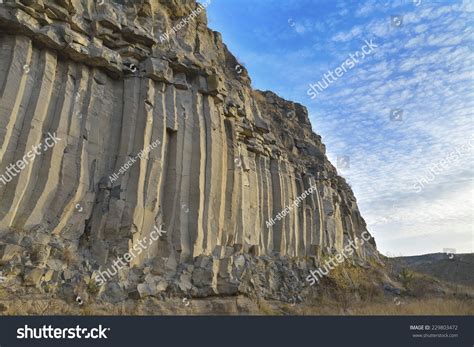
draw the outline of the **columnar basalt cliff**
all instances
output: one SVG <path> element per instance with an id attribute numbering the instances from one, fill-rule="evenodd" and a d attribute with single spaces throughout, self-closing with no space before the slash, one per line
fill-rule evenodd
<path id="1" fill-rule="evenodd" d="M 113 302 L 128 298 L 183 293 L 203 297 L 218 294 L 252 294 L 281 298 L 301 291 L 309 268 L 317 266 L 323 257 L 342 251 L 343 247 L 367 230 L 352 191 L 326 157 L 321 137 L 313 133 L 306 109 L 301 105 L 283 100 L 273 93 L 252 90 L 247 72 L 223 44 L 220 34 L 207 28 L 206 11 L 193 0 L 94 1 L 78 0 L 6 0 L 0 8 L 0 176 L 0 269 L 11 286 L 55 291 L 64 298 L 89 297 L 92 291 L 82 293 L 102 271 L 114 268 L 115 274 L 97 289 L 97 296 Z M 34 146 L 43 142 L 50 133 L 61 139 L 52 147 L 42 152 L 17 173 L 10 166 L 25 158 Z M 136 242 L 150 238 L 158 226 L 166 232 L 123 266 L 114 266 L 114 261 L 128 252 L 133 253 Z M 351 261 L 361 261 L 377 253 L 373 239 L 357 250 Z M 283 218 L 267 223 L 311 187 L 317 187 Z"/>

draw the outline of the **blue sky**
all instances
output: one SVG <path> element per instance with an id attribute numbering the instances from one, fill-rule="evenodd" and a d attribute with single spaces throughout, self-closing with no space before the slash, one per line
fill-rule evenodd
<path id="1" fill-rule="evenodd" d="M 341 157 L 349 157 L 349 167 L 337 169 L 351 185 L 356 195 L 362 213 L 382 253 L 392 255 L 410 255 L 439 252 L 446 248 L 454 248 L 457 253 L 473 252 L 474 189 L 473 184 L 473 123 L 474 99 L 473 66 L 473 33 L 474 1 L 406 0 L 381 1 L 289 0 L 213 0 L 208 7 L 209 27 L 222 33 L 224 41 L 249 72 L 254 88 L 273 91 L 283 97 L 303 104 L 308 108 L 314 131 L 322 136 L 330 159 L 335 165 Z M 365 40 L 371 40 L 378 48 L 334 80 L 312 100 L 307 92 L 310 84 L 321 82 L 328 70 L 333 71 L 364 45 Z"/>

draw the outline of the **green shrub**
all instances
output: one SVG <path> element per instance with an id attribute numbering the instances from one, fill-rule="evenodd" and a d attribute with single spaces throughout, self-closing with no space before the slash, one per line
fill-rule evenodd
<path id="1" fill-rule="evenodd" d="M 399 275 L 399 278 L 405 290 L 409 290 L 412 283 L 413 282 L 414 274 L 405 268 L 403 268 Z"/>

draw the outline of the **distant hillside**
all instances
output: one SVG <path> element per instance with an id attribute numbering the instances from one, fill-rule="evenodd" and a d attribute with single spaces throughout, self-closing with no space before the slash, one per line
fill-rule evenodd
<path id="1" fill-rule="evenodd" d="M 406 268 L 416 272 L 429 275 L 445 281 L 466 285 L 474 285 L 474 254 L 454 254 L 450 255 L 443 253 L 435 253 L 425 255 L 389 258 L 395 271 Z"/>

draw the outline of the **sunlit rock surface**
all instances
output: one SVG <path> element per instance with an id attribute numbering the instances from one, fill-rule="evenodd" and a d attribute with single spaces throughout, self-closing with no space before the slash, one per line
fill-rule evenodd
<path id="1" fill-rule="evenodd" d="M 0 7 L 0 172 L 6 182 L 0 181 L 0 270 L 10 286 L 24 290 L 31 287 L 66 299 L 98 297 L 111 302 L 140 297 L 182 294 L 205 297 L 218 294 L 274 297 L 284 300 L 301 292 L 306 285 L 304 278 L 324 257 L 337 253 L 367 229 L 351 189 L 328 160 L 320 137 L 313 132 L 305 107 L 282 99 L 273 93 L 252 90 L 247 72 L 227 49 L 219 33 L 208 29 L 205 11 L 192 0 L 103 1 L 67 0 L 5 0 Z M 7 168 L 25 157 L 32 147 L 43 142 L 50 133 L 62 140 L 37 156 L 7 182 Z M 118 269 L 113 264 L 143 239 L 149 240 L 157 226 L 166 232 L 155 242 L 151 242 Z M 351 262 L 362 262 L 376 252 L 373 240 L 356 250 Z M 276 221 L 276 216 L 312 186 L 314 190 L 285 216 Z M 106 269 L 116 269 L 115 274 L 99 285 L 93 280 Z"/>

